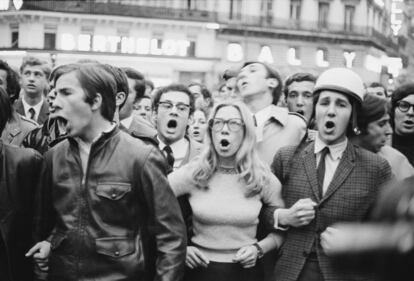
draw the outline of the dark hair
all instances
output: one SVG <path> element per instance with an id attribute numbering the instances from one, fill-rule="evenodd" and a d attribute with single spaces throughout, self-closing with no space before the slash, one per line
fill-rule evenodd
<path id="1" fill-rule="evenodd" d="M 372 88 L 376 87 L 380 87 L 384 89 L 386 92 L 386 89 L 384 85 L 378 82 L 374 82 L 370 83 L 367 87 L 372 87 Z"/>
<path id="2" fill-rule="evenodd" d="M 389 109 L 387 100 L 373 95 L 365 95 L 358 118 L 358 126 L 362 133 L 366 133 L 366 131 L 368 124 L 380 119 L 387 113 Z"/>
<path id="3" fill-rule="evenodd" d="M 153 91 L 154 87 L 154 83 L 150 80 L 145 79 L 144 81 L 145 85 L 145 86 L 149 86 Z"/>
<path id="4" fill-rule="evenodd" d="M 237 76 L 238 72 L 235 70 L 229 69 L 227 69 L 223 72 L 222 79 L 226 81 L 232 78 L 238 77 Z"/>
<path id="5" fill-rule="evenodd" d="M 4 129 L 7 123 L 11 117 L 12 113 L 12 108 L 9 97 L 5 90 L 2 88 L 0 88 L 0 109 L 1 107 L 0 114 L 0 133 L 3 132 Z"/>
<path id="6" fill-rule="evenodd" d="M 145 89 L 145 84 L 144 80 L 135 80 L 136 82 L 134 87 L 135 93 L 136 91 L 136 96 L 134 102 L 135 103 L 140 99 L 144 97 L 145 95 L 146 87 Z"/>
<path id="7" fill-rule="evenodd" d="M 114 77 L 116 84 L 116 90 L 115 95 L 121 92 L 125 93 L 125 98 L 124 103 L 120 104 L 119 108 L 122 108 L 126 101 L 129 93 L 129 90 L 127 77 L 124 71 L 120 68 L 107 64 L 100 64 L 96 65 L 102 67 L 109 73 Z"/>
<path id="8" fill-rule="evenodd" d="M 187 87 L 185 85 L 181 84 L 172 84 L 165 87 L 162 87 L 157 90 L 154 96 L 153 101 L 153 109 L 154 111 L 158 111 L 158 105 L 162 95 L 166 93 L 175 91 L 180 92 L 182 92 L 188 95 L 189 99 L 190 111 L 190 115 L 192 115 L 194 111 L 194 97 Z"/>
<path id="9" fill-rule="evenodd" d="M 242 68 L 255 63 L 260 64 L 264 66 L 267 72 L 267 77 L 265 78 L 274 78 L 278 81 L 278 85 L 274 88 L 272 93 L 273 99 L 272 104 L 277 105 L 278 102 L 280 98 L 282 92 L 283 84 L 282 80 L 278 72 L 270 66 L 267 64 L 262 62 L 256 61 L 248 61 L 243 64 Z"/>
<path id="10" fill-rule="evenodd" d="M 397 106 L 397 102 L 401 100 L 410 95 L 414 95 L 414 83 L 410 82 L 412 83 L 407 83 L 402 85 L 395 89 L 391 97 L 391 109 L 389 113 L 390 113 L 390 122 L 393 128 L 394 128 L 394 122 L 395 110 Z"/>
<path id="11" fill-rule="evenodd" d="M 128 78 L 136 80 L 144 80 L 144 75 L 138 71 L 130 67 L 122 67 L 121 69 L 124 71 Z"/>
<path id="12" fill-rule="evenodd" d="M 23 60 L 22 64 L 20 68 L 20 73 L 23 73 L 24 68 L 27 66 L 40 66 L 41 70 L 42 70 L 48 80 L 51 73 L 51 69 L 49 65 L 46 61 L 41 60 L 35 57 L 29 56 L 27 56 L 23 58 Z"/>
<path id="13" fill-rule="evenodd" d="M 289 86 L 294 82 L 302 82 L 307 81 L 311 82 L 316 83 L 316 78 L 313 74 L 309 73 L 300 72 L 292 75 L 287 78 L 284 85 L 284 94 L 285 98 L 287 97 L 289 90 Z"/>
<path id="14" fill-rule="evenodd" d="M 18 73 L 11 68 L 5 61 L 1 60 L 0 61 L 0 70 L 4 70 L 5 71 L 7 75 L 6 79 L 7 85 L 6 93 L 9 95 L 10 101 L 12 104 L 19 98 L 20 88 Z"/>
<path id="15" fill-rule="evenodd" d="M 204 99 L 210 98 L 210 101 L 208 105 L 209 108 L 213 107 L 214 102 L 212 96 L 211 92 L 206 88 L 206 86 L 200 83 L 196 82 L 193 82 L 189 84 L 188 87 L 189 88 L 193 86 L 197 86 L 200 87 L 201 93 Z"/>
<path id="16" fill-rule="evenodd" d="M 116 108 L 115 95 L 117 92 L 117 85 L 113 73 L 109 72 L 107 67 L 102 67 L 105 65 L 95 64 L 67 64 L 55 68 L 51 74 L 51 79 L 55 85 L 57 80 L 63 75 L 74 72 L 80 84 L 86 95 L 85 102 L 92 104 L 98 93 L 102 95 L 102 105 L 100 110 L 103 117 L 112 122 Z"/>

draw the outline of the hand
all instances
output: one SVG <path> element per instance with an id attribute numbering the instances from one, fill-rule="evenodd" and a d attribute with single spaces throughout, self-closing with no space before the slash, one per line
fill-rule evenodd
<path id="1" fill-rule="evenodd" d="M 292 206 L 288 209 L 279 209 L 279 223 L 282 225 L 286 225 L 295 227 L 299 227 L 307 225 L 315 218 L 315 212 L 314 208 L 317 204 L 309 198 L 299 200 Z"/>
<path id="2" fill-rule="evenodd" d="M 338 228 L 329 227 L 321 234 L 320 238 L 320 242 L 323 249 L 327 255 L 328 255 L 334 252 L 343 247 L 347 248 L 346 247 L 346 246 L 349 242 L 353 243 L 348 238 L 347 240 L 347 236 L 352 237 L 351 235 L 348 235 L 344 232 L 338 229 Z"/>
<path id="3" fill-rule="evenodd" d="M 247 268 L 254 267 L 256 263 L 258 255 L 258 251 L 256 247 L 252 245 L 248 245 L 243 247 L 239 249 L 235 256 L 236 257 L 232 260 L 235 262 L 239 262 L 243 267 L 243 268 Z"/>
<path id="4" fill-rule="evenodd" d="M 46 241 L 41 241 L 43 242 L 39 242 L 32 247 L 25 255 L 27 257 L 33 256 L 34 259 L 36 263 L 42 271 L 47 271 L 48 269 L 48 258 L 50 254 L 51 249 L 51 245 L 50 243 Z"/>
<path id="5" fill-rule="evenodd" d="M 191 246 L 188 246 L 187 248 L 186 263 L 187 266 L 192 269 L 200 266 L 205 267 L 207 267 L 209 263 L 209 260 L 204 256 L 206 255 L 202 254 L 200 250 L 195 247 Z"/>

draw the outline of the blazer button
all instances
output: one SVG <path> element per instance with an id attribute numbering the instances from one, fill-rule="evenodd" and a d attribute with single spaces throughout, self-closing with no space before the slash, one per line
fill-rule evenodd
<path id="1" fill-rule="evenodd" d="M 116 194 L 114 193 L 112 193 L 111 196 L 112 199 L 115 199 L 116 198 Z"/>
<path id="2" fill-rule="evenodd" d="M 308 253 L 307 251 L 303 251 L 303 253 L 302 253 L 305 258 L 307 258 L 309 254 Z"/>
<path id="3" fill-rule="evenodd" d="M 114 254 L 115 256 L 119 256 L 120 254 L 119 250 L 118 252 L 117 250 Z"/>

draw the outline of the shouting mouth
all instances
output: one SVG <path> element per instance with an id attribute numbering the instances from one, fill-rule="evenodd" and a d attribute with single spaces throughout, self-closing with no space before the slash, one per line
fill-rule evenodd
<path id="1" fill-rule="evenodd" d="M 58 126 L 61 130 L 66 131 L 68 124 L 68 120 L 60 116 L 57 116 L 56 118 Z"/>
<path id="2" fill-rule="evenodd" d="M 304 111 L 302 110 L 297 110 L 297 113 L 303 115 L 304 115 Z"/>
<path id="3" fill-rule="evenodd" d="M 226 149 L 227 149 L 230 144 L 230 142 L 228 140 L 224 139 L 223 138 L 220 142 L 220 144 L 221 148 Z"/>
<path id="4" fill-rule="evenodd" d="M 167 123 L 167 127 L 170 129 L 175 129 L 177 126 L 177 121 L 175 120 L 171 120 Z"/>
<path id="5" fill-rule="evenodd" d="M 325 124 L 325 132 L 330 133 L 332 133 L 334 131 L 335 127 L 335 123 L 332 121 L 327 121 Z"/>

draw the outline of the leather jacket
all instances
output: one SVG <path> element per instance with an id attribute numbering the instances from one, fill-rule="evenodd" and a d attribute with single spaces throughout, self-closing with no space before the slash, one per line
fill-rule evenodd
<path id="1" fill-rule="evenodd" d="M 42 156 L 34 150 L 21 148 L 12 145 L 4 144 L 0 140 L 0 170 L 1 174 L 0 189 L 0 280 L 5 281 L 28 281 L 33 279 L 33 268 L 32 259 L 25 257 L 25 253 L 32 247 L 33 243 L 31 228 L 33 221 L 33 207 L 36 183 L 39 177 L 42 160 Z"/>
<path id="2" fill-rule="evenodd" d="M 25 138 L 22 143 L 22 146 L 34 149 L 43 154 L 51 147 L 59 142 L 65 138 L 66 138 L 66 134 L 60 131 L 56 118 L 48 118 L 41 127 L 39 127 L 31 131 Z"/>
<path id="3" fill-rule="evenodd" d="M 117 127 L 108 133 L 104 133 L 91 147 L 85 176 L 83 173 L 77 140 L 67 138 L 50 149 L 45 155 L 45 163 L 42 173 L 41 185 L 43 189 L 38 198 L 37 235 L 39 239 L 47 239 L 51 242 L 52 250 L 49 259 L 49 280 L 152 280 L 173 281 L 182 279 L 186 252 L 186 231 L 177 201 L 170 187 L 165 173 L 166 167 L 163 157 L 157 148 L 127 134 Z"/>

